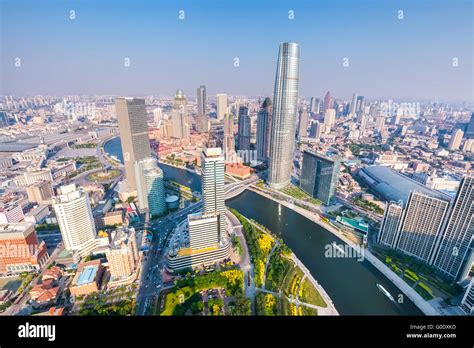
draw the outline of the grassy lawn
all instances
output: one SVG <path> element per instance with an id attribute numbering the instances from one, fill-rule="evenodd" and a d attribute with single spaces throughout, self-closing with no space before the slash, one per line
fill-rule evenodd
<path id="1" fill-rule="evenodd" d="M 326 308 L 327 306 L 326 302 L 324 300 L 320 294 L 310 281 L 309 279 L 305 278 L 305 279 L 301 285 L 302 293 L 302 295 L 300 295 L 300 300 L 303 302 L 309 303 L 320 307 Z"/>
<path id="2" fill-rule="evenodd" d="M 323 203 L 319 200 L 314 198 L 308 194 L 300 188 L 292 184 L 291 184 L 281 190 L 281 192 L 286 194 L 296 199 L 298 199 L 306 201 L 316 205 L 320 205 Z"/>

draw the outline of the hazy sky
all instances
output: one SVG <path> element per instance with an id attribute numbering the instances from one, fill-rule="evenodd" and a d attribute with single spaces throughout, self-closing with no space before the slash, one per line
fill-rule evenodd
<path id="1" fill-rule="evenodd" d="M 172 95 L 180 87 L 188 96 L 195 96 L 199 84 L 207 85 L 208 95 L 223 93 L 242 95 L 272 95 L 279 42 L 297 41 L 301 48 L 300 77 L 300 96 L 323 96 L 328 89 L 337 97 L 348 98 L 354 91 L 369 98 L 385 97 L 415 99 L 473 100 L 473 6 L 471 0 L 345 0 L 289 0 L 285 1 L 271 0 L 172 0 L 168 1 L 113 0 L 1 0 L 1 94 L 67 94 Z M 15 57 L 21 58 L 21 67 L 15 67 Z M 343 57 L 349 58 L 349 67 L 343 67 Z M 179 20 L 179 10 L 184 10 L 185 20 Z M 234 67 L 234 57 L 239 57 L 240 67 Z M 130 59 L 130 67 L 123 67 L 126 56 Z M 76 19 L 70 20 L 70 10 L 74 10 Z M 453 57 L 458 59 L 459 66 L 453 67 Z M 294 11 L 294 20 L 288 18 L 290 10 Z M 403 20 L 398 20 L 399 10 L 403 11 Z"/>

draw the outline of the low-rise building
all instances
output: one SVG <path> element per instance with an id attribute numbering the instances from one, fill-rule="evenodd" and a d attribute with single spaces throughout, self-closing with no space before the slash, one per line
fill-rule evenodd
<path id="1" fill-rule="evenodd" d="M 104 272 L 104 268 L 100 260 L 94 260 L 89 262 L 79 263 L 76 274 L 73 279 L 70 288 L 69 288 L 72 295 L 75 296 L 87 295 L 92 293 L 97 292 L 101 289 L 103 278 Z"/>

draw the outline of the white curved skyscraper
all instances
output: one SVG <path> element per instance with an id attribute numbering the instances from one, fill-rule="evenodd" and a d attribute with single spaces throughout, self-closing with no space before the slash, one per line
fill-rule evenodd
<path id="1" fill-rule="evenodd" d="M 299 78 L 299 45 L 295 43 L 290 43 L 286 42 L 280 44 L 275 83 L 273 103 L 273 111 L 271 135 L 271 140 L 269 164 L 268 183 L 272 188 L 279 189 L 285 187 L 290 183 L 295 137 L 295 126 L 297 113 L 297 109 Z"/>

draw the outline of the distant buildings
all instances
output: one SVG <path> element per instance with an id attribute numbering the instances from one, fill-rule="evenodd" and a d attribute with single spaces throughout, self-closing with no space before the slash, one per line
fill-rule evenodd
<path id="1" fill-rule="evenodd" d="M 269 157 L 270 149 L 271 128 L 272 124 L 272 103 L 271 99 L 267 97 L 262 104 L 260 109 L 257 115 L 257 159 L 261 161 L 267 162 Z"/>
<path id="2" fill-rule="evenodd" d="M 248 107 L 244 106 L 239 106 L 238 129 L 238 149 L 242 151 L 250 151 L 251 127 L 251 122 L 249 114 Z"/>
<path id="3" fill-rule="evenodd" d="M 36 270 L 38 270 L 44 266 L 49 257 L 46 246 L 44 242 L 39 243 L 35 232 L 34 223 L 21 222 L 13 224 L 0 224 L 0 273 L 11 272 L 15 274 Z"/>
<path id="4" fill-rule="evenodd" d="M 280 44 L 277 66 L 273 104 L 273 108 L 270 151 L 269 161 L 268 180 L 269 186 L 275 189 L 279 189 L 286 186 L 290 183 L 294 150 L 295 128 L 297 109 L 299 77 L 299 45 L 296 43 L 286 42 Z"/>
<path id="5" fill-rule="evenodd" d="M 330 91 L 328 91 L 325 96 L 324 99 L 322 111 L 324 115 L 328 109 L 332 109 L 333 107 L 334 100 L 332 96 L 331 95 Z"/>
<path id="6" fill-rule="evenodd" d="M 338 158 L 333 159 L 307 150 L 303 154 L 303 161 L 300 180 L 300 188 L 313 197 L 322 201 L 326 205 L 330 205 L 333 200 L 338 180 L 340 163 Z"/>
<path id="7" fill-rule="evenodd" d="M 201 85 L 201 86 L 197 88 L 197 109 L 198 115 L 206 115 L 207 96 L 206 95 L 206 87 L 205 85 Z"/>
<path id="8" fill-rule="evenodd" d="M 119 128 L 125 168 L 128 185 L 132 191 L 136 190 L 136 183 L 134 167 L 135 162 L 151 156 L 148 133 L 147 116 L 144 99 L 126 98 L 116 98 L 116 109 Z"/>
<path id="9" fill-rule="evenodd" d="M 235 151 L 234 127 L 233 120 L 233 115 L 229 113 L 225 115 L 224 116 L 224 136 L 223 147 L 226 158 L 229 158 Z"/>
<path id="10" fill-rule="evenodd" d="M 465 134 L 468 139 L 474 139 L 474 111 L 471 115 L 470 121 L 467 125 Z"/>
<path id="11" fill-rule="evenodd" d="M 189 125 L 187 119 L 187 100 L 182 90 L 178 89 L 175 96 L 173 106 L 171 113 L 171 122 L 172 132 L 171 137 L 175 139 L 181 140 L 189 138 L 190 132 Z"/>
<path id="12" fill-rule="evenodd" d="M 324 125 L 326 130 L 330 131 L 333 126 L 335 125 L 336 111 L 335 109 L 329 108 L 330 109 L 326 109 L 324 117 Z"/>
<path id="13" fill-rule="evenodd" d="M 228 98 L 227 94 L 217 94 L 216 97 L 217 105 L 216 110 L 217 108 L 217 118 L 218 120 L 222 120 L 224 119 L 224 115 L 229 113 L 228 108 Z"/>
<path id="14" fill-rule="evenodd" d="M 309 133 L 310 138 L 317 139 L 318 141 L 321 137 L 323 125 L 317 121 L 313 121 L 311 124 L 310 129 L 310 135 Z"/>
<path id="15" fill-rule="evenodd" d="M 158 162 L 155 158 L 149 157 L 135 163 L 135 167 L 137 186 L 138 203 L 139 209 L 143 210 L 148 209 L 152 216 L 158 216 L 163 215 L 166 211 L 164 180 L 163 171 L 158 167 Z"/>
<path id="16" fill-rule="evenodd" d="M 307 137 L 308 119 L 308 113 L 305 108 L 299 111 L 299 115 L 300 113 L 299 120 L 297 135 L 297 138 L 300 139 L 305 138 Z"/>
<path id="17" fill-rule="evenodd" d="M 450 141 L 448 145 L 448 149 L 451 150 L 459 150 L 462 140 L 464 133 L 461 129 L 457 129 L 452 133 Z"/>
<path id="18" fill-rule="evenodd" d="M 85 248 L 85 246 L 93 242 L 96 236 L 96 229 L 89 200 L 87 193 L 80 189 L 77 189 L 75 184 L 63 186 L 58 189 L 58 194 L 55 199 L 53 205 L 60 229 L 65 248 L 70 251 L 80 250 Z"/>

